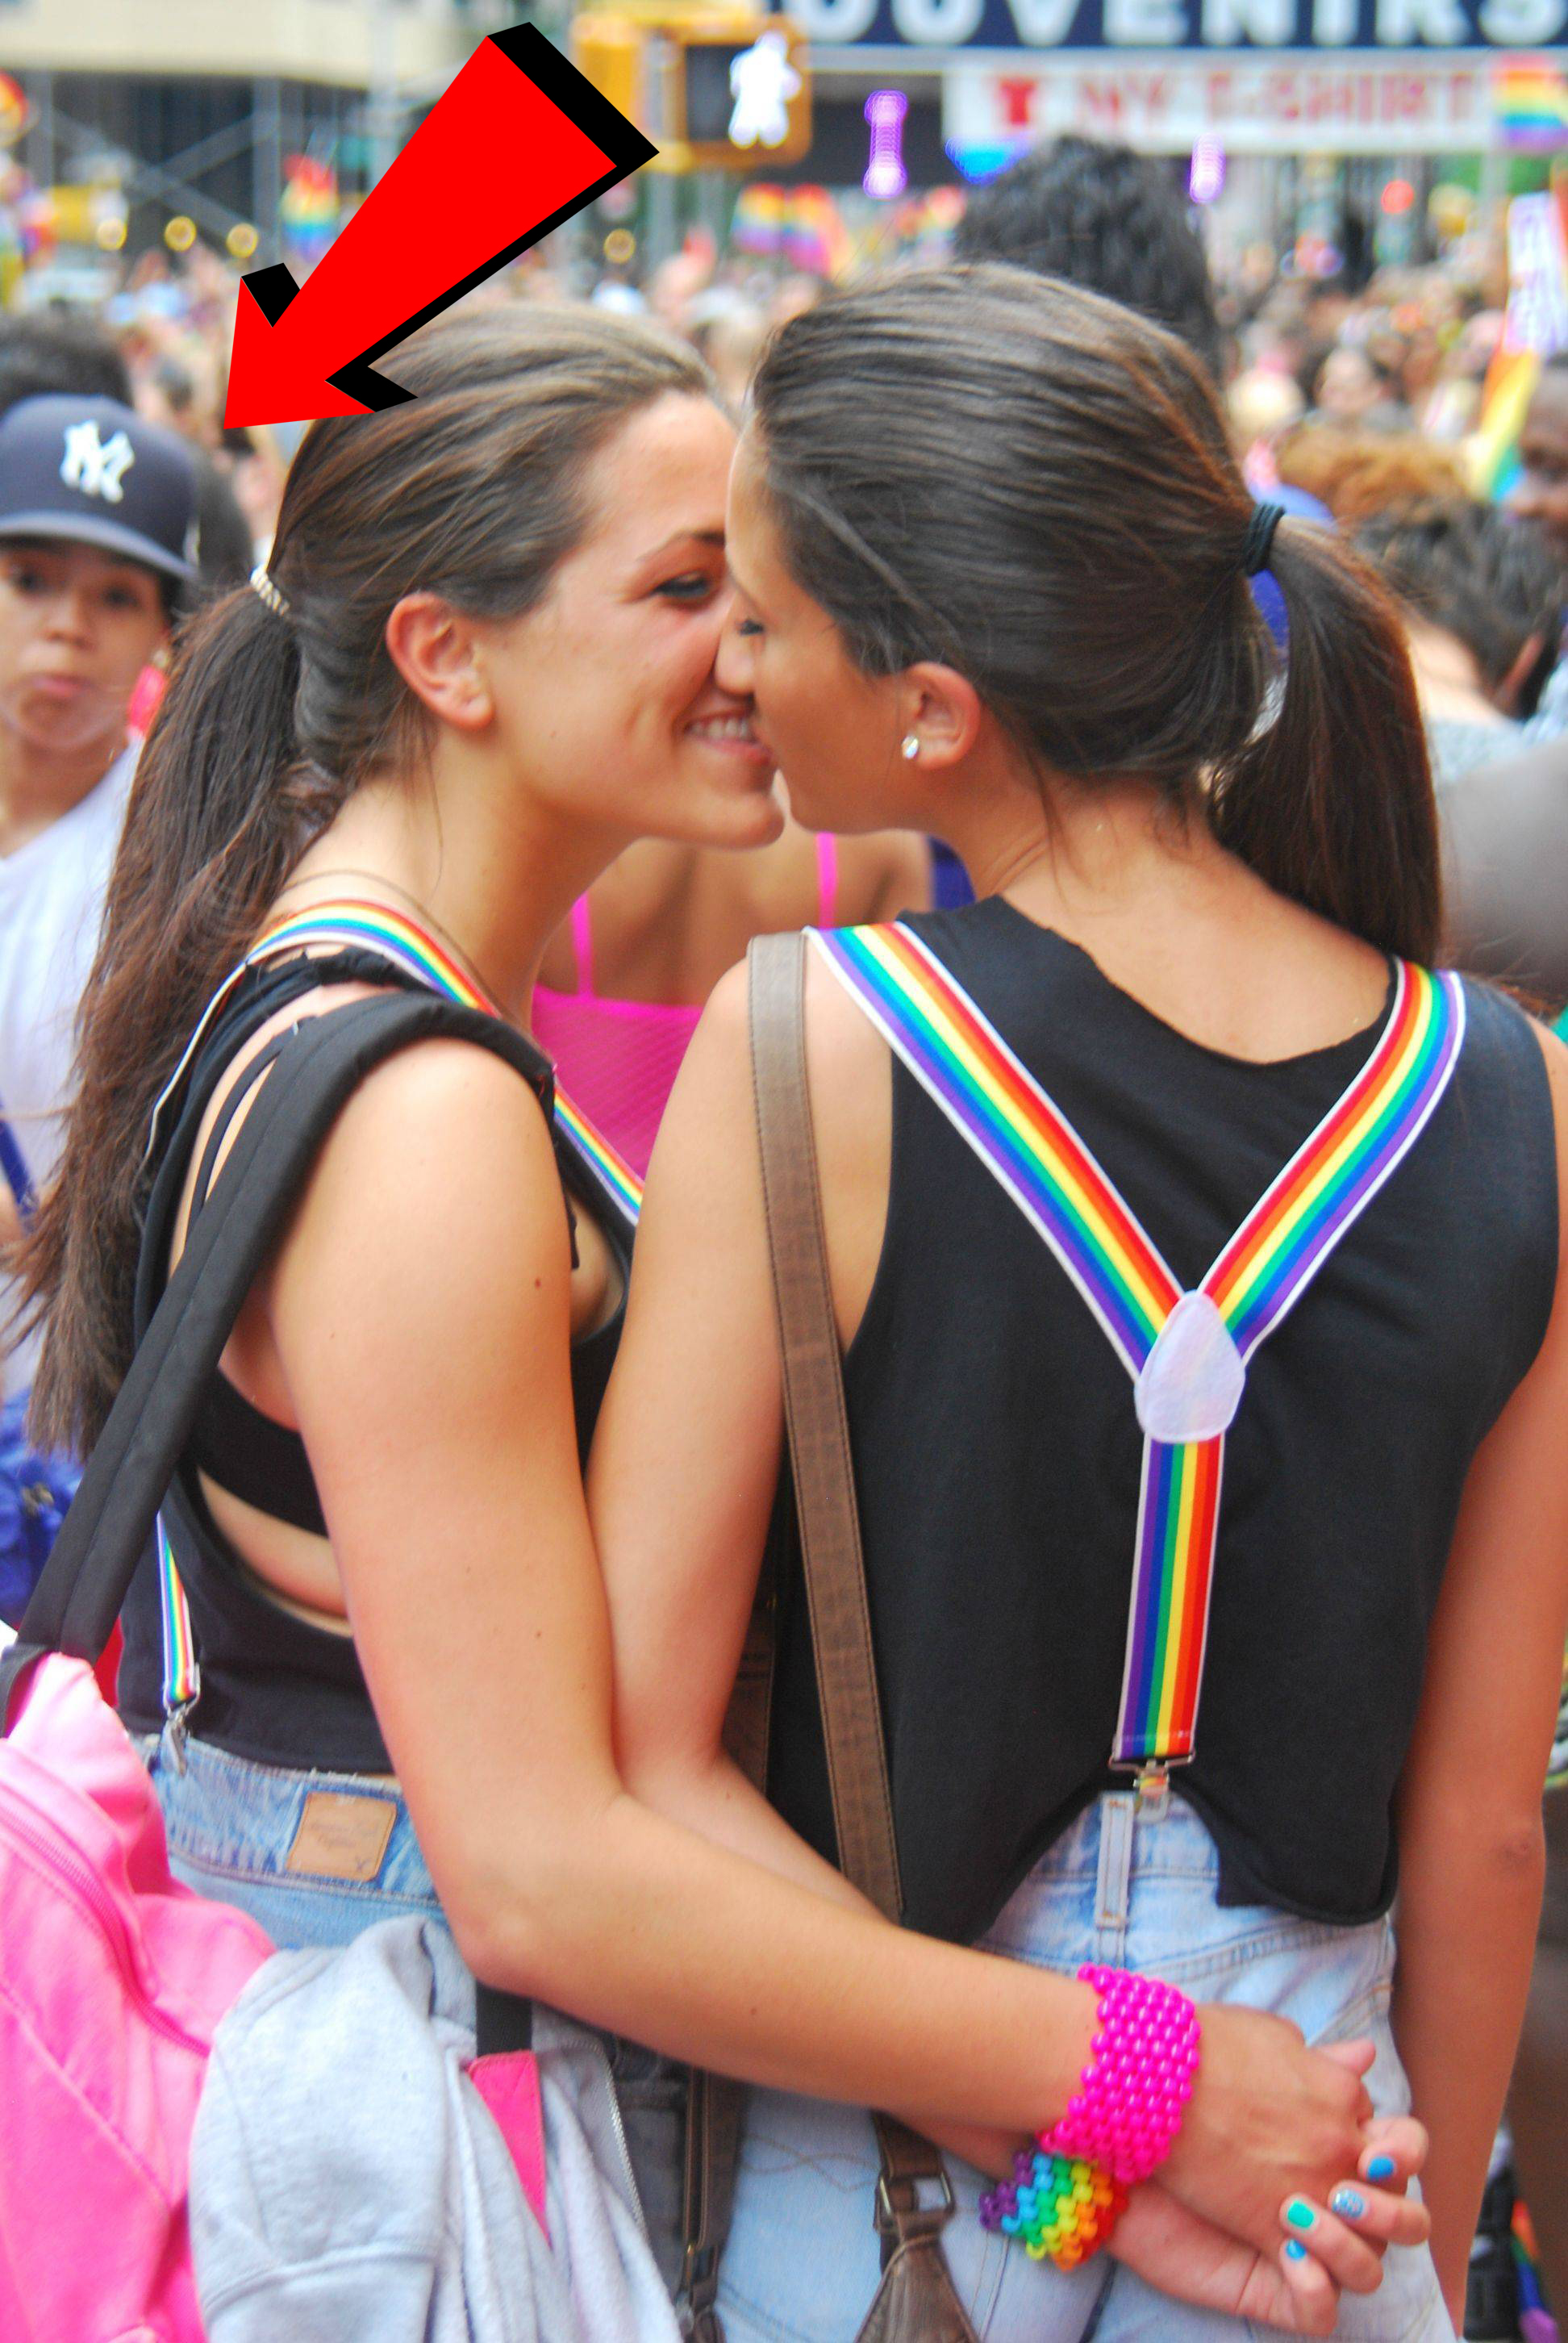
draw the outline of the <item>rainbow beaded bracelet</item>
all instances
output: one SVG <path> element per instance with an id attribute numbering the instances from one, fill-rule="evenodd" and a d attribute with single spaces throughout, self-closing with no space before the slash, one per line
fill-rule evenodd
<path id="1" fill-rule="evenodd" d="M 1000 2184 L 980 2199 L 980 2217 L 984 2227 L 1019 2239 L 1033 2259 L 1051 2258 L 1060 2269 L 1070 2270 L 1101 2249 L 1126 2203 L 1126 2191 L 1103 2170 L 1081 2157 L 1068 2157 L 1039 2147 L 1017 2151 L 1013 2181 Z"/>

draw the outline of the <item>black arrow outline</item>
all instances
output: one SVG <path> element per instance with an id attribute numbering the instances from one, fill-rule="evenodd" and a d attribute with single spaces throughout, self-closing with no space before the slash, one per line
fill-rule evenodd
<path id="1" fill-rule="evenodd" d="M 610 168 L 599 178 L 325 377 L 331 386 L 374 411 L 407 401 L 415 395 L 372 369 L 377 359 L 656 156 L 659 150 L 534 25 L 523 25 L 487 37 L 505 57 L 610 160 Z M 286 265 L 278 264 L 246 275 L 242 280 L 270 326 L 276 327 L 301 289 Z"/>

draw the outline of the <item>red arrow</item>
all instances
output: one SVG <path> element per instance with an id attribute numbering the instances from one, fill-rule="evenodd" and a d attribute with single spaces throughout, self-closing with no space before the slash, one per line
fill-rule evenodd
<path id="1" fill-rule="evenodd" d="M 524 25 L 484 40 L 301 288 L 282 265 L 253 272 L 242 279 L 231 356 L 225 427 L 367 412 L 406 400 L 411 394 L 371 369 L 378 357 L 651 157 L 657 150 L 536 28 Z"/>

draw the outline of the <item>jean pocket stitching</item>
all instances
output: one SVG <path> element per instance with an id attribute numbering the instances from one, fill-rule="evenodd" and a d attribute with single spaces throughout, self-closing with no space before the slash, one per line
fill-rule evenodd
<path id="1" fill-rule="evenodd" d="M 335 1878 L 329 1875 L 287 1870 L 281 1865 L 269 1869 L 257 1869 L 254 1864 L 196 1853 L 170 1834 L 168 1841 L 170 1855 L 184 1867 L 218 1882 L 228 1878 L 256 1887 L 324 1896 L 343 1896 L 354 1901 L 380 1906 L 397 1905 L 422 1912 L 440 1912 L 439 1902 L 433 1890 L 427 1892 L 372 1881 L 359 1882 Z"/>

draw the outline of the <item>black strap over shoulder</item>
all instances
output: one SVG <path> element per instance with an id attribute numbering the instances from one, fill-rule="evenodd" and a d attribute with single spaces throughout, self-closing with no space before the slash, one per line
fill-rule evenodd
<path id="1" fill-rule="evenodd" d="M 329 1131 L 354 1090 L 378 1063 L 417 1041 L 439 1037 L 468 1040 L 506 1058 L 532 1084 L 538 1053 L 512 1028 L 433 994 L 383 996 L 303 1020 L 260 1088 L 141 1341 L 21 1624 L 17 1641 L 0 1661 L 0 1724 L 7 1717 L 15 1684 L 35 1659 L 52 1650 L 95 1662 L 108 1641 L 208 1383 L 252 1284 L 272 1251 Z"/>

